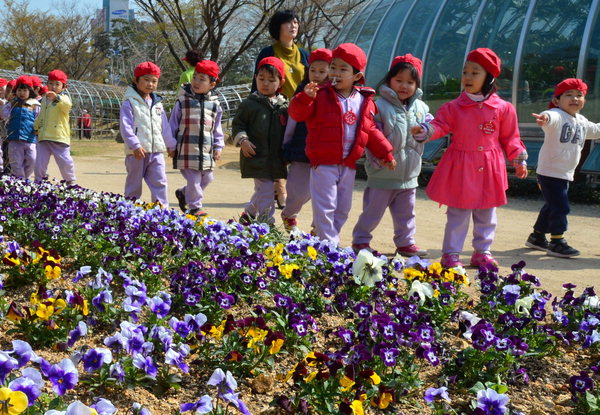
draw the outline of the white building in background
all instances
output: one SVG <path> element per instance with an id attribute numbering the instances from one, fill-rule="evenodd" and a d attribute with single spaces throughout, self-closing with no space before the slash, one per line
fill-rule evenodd
<path id="1" fill-rule="evenodd" d="M 134 17 L 134 10 L 129 8 L 129 0 L 103 0 L 103 8 L 98 11 L 97 15 L 103 26 L 106 32 L 110 32 L 114 27 L 118 20 L 122 20 L 133 21 Z"/>

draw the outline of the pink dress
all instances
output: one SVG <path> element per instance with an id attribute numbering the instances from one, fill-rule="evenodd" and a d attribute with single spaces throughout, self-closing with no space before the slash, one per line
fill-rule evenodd
<path id="1" fill-rule="evenodd" d="M 437 139 L 452 132 L 451 143 L 435 170 L 426 190 L 429 197 L 440 204 L 462 209 L 487 209 L 507 204 L 505 191 L 508 187 L 506 166 L 504 152 L 510 162 L 527 150 L 520 138 L 517 116 L 514 107 L 494 93 L 484 102 L 475 102 L 463 92 L 458 98 L 443 105 L 437 112 L 435 118 L 430 124 L 435 128 L 431 139 Z"/>

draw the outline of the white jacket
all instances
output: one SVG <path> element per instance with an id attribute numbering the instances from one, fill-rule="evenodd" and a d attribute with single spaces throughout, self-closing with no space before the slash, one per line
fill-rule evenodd
<path id="1" fill-rule="evenodd" d="M 146 101 L 132 87 L 128 87 L 124 96 L 124 101 L 129 101 L 132 107 L 133 113 L 133 120 L 135 129 L 135 133 L 143 149 L 148 153 L 165 152 L 166 148 L 162 133 L 162 115 L 165 110 L 159 98 L 150 108 Z M 125 149 L 126 154 L 133 154 L 126 144 Z"/>

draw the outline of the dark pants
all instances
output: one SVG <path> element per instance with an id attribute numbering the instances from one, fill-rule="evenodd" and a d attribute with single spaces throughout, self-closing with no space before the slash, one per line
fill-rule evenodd
<path id="1" fill-rule="evenodd" d="M 562 235 L 567 229 L 568 223 L 567 216 L 570 211 L 568 196 L 569 180 L 561 179 L 540 175 L 537 176 L 538 183 L 545 201 L 545 203 L 540 211 L 536 222 L 533 229 L 542 233 L 549 233 L 552 235 Z"/>

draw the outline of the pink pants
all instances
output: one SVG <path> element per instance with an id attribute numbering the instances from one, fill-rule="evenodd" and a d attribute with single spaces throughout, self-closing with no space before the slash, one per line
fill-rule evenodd
<path id="1" fill-rule="evenodd" d="M 475 250 L 480 252 L 485 251 L 489 251 L 493 242 L 497 223 L 496 208 L 482 209 L 462 209 L 451 207 L 447 207 L 447 218 L 442 249 L 443 253 L 461 253 L 463 249 L 464 244 L 468 231 L 471 215 L 473 219 L 473 236 L 472 245 Z"/>
<path id="2" fill-rule="evenodd" d="M 302 207 L 311 199 L 310 190 L 310 163 L 292 161 L 288 167 L 288 172 L 286 188 L 287 192 L 287 196 L 286 205 L 282 212 L 282 216 L 286 218 L 296 218 Z"/>
<path id="3" fill-rule="evenodd" d="M 416 189 L 383 189 L 367 187 L 364 192 L 363 197 L 363 210 L 353 231 L 353 244 L 369 244 L 373 237 L 372 232 L 380 222 L 387 208 L 389 207 L 393 222 L 394 232 L 394 242 L 397 247 L 403 247 L 415 244 L 414 235 L 416 231 L 415 209 L 415 201 Z"/>
<path id="4" fill-rule="evenodd" d="M 70 153 L 70 148 L 69 144 L 46 140 L 37 142 L 37 152 L 34 172 L 36 181 L 40 181 L 47 178 L 47 170 L 50 158 L 50 156 L 53 156 L 58 166 L 63 180 L 64 180 L 68 183 L 74 183 L 76 180 L 74 165 L 74 163 Z"/>
<path id="5" fill-rule="evenodd" d="M 274 180 L 268 179 L 264 179 L 254 178 L 254 192 L 249 202 L 245 206 L 245 212 L 252 217 L 270 224 L 274 224 L 275 222 L 274 216 L 275 208 L 273 193 Z"/>
<path id="6" fill-rule="evenodd" d="M 28 179 L 33 174 L 36 160 L 36 144 L 18 140 L 9 140 L 8 145 L 8 154 L 11 170 L 11 174 L 17 177 Z"/>
<path id="7" fill-rule="evenodd" d="M 181 169 L 180 171 L 182 175 L 186 180 L 187 184 L 182 188 L 180 190 L 184 191 L 186 201 L 188 205 L 189 209 L 202 209 L 203 191 L 213 180 L 213 170 L 207 170 Z"/>
<path id="8" fill-rule="evenodd" d="M 310 188 L 312 201 L 313 219 L 316 235 L 322 239 L 327 240 L 335 244 L 339 244 L 339 235 L 343 226 L 347 220 L 352 202 L 352 194 L 355 178 L 356 170 L 346 166 L 340 165 L 321 165 L 311 168 L 310 183 Z"/>
<path id="9" fill-rule="evenodd" d="M 166 170 L 164 154 L 160 152 L 154 153 L 147 153 L 143 159 L 137 159 L 131 154 L 126 156 L 125 163 L 127 174 L 125 185 L 125 197 L 139 199 L 142 194 L 142 179 L 146 182 L 151 193 L 151 198 L 152 202 L 159 201 L 163 206 L 168 207 L 167 186 Z"/>

